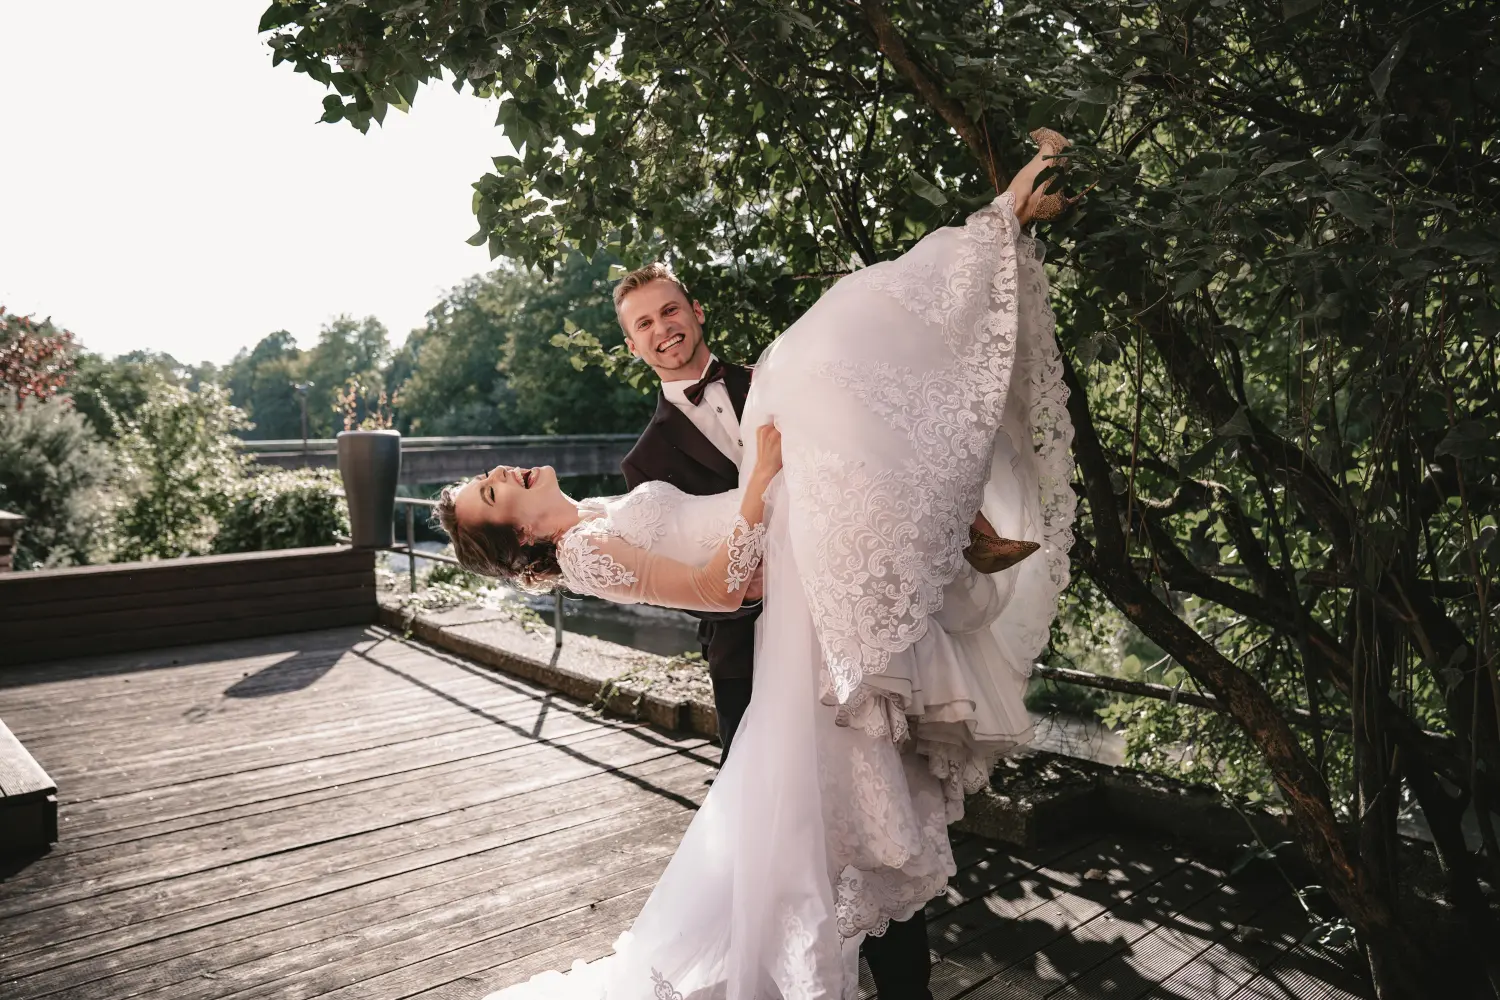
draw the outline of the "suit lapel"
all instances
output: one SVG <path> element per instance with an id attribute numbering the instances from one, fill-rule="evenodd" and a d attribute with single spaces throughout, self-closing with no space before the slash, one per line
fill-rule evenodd
<path id="1" fill-rule="evenodd" d="M 726 363 L 724 381 L 733 405 L 737 420 L 743 420 L 743 413 L 752 377 L 752 370 L 748 367 Z"/>
<path id="2" fill-rule="evenodd" d="M 662 396 L 659 395 L 657 411 L 652 421 L 668 438 L 672 444 L 685 454 L 718 476 L 733 482 L 738 482 L 738 470 L 732 461 L 715 447 L 698 429 L 690 419 Z"/>

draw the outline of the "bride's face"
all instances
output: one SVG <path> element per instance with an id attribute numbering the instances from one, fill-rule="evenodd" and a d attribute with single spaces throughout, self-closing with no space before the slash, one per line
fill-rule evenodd
<path id="1" fill-rule="evenodd" d="M 494 525 L 514 525 L 532 540 L 548 537 L 568 526 L 569 514 L 576 523 L 576 506 L 560 489 L 554 469 L 549 466 L 525 469 L 498 465 L 489 472 L 470 481 L 459 490 L 455 502 L 455 515 L 465 528 Z"/>

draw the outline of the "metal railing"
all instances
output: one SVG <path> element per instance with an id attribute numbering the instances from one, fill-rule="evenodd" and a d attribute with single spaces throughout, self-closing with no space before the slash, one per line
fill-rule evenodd
<path id="1" fill-rule="evenodd" d="M 436 501 L 417 498 L 396 496 L 395 502 L 405 506 L 406 545 L 394 545 L 389 551 L 406 554 L 408 559 L 409 589 L 411 593 L 416 593 L 416 559 L 421 558 L 461 566 L 459 559 L 440 553 L 427 553 L 415 549 L 415 512 L 418 507 L 436 509 Z M 563 593 L 561 586 L 554 589 L 554 625 L 555 649 L 563 646 L 564 626 Z"/>

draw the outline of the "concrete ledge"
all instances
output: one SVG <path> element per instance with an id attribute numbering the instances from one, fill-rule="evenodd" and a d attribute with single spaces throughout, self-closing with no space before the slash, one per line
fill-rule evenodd
<path id="1" fill-rule="evenodd" d="M 505 609 L 464 607 L 408 615 L 396 595 L 380 594 L 380 623 L 447 651 L 584 702 L 601 702 L 606 711 L 667 730 L 713 738 L 717 737 L 717 721 L 706 676 L 697 685 L 673 681 L 673 660 L 588 636 L 568 634 L 561 651 L 555 647 L 552 629 L 528 629 L 515 613 Z"/>
<path id="2" fill-rule="evenodd" d="M 1216 855 L 1237 852 L 1253 841 L 1250 824 L 1213 790 L 1134 770 L 1040 750 L 1026 750 L 1002 761 L 992 776 L 991 787 L 967 799 L 965 817 L 955 829 L 1027 847 L 1074 835 L 1080 830 L 1130 830 L 1168 837 L 1177 843 Z M 670 669 L 670 659 L 585 636 L 569 634 L 561 651 L 555 649 L 551 628 L 528 630 L 513 611 L 466 607 L 420 613 L 409 619 L 395 595 L 381 593 L 381 624 L 447 651 L 584 702 L 602 701 L 605 710 L 667 730 L 717 737 L 716 719 L 706 678 L 694 689 L 692 685 L 653 682 Z M 1282 823 L 1268 813 L 1246 814 L 1264 843 L 1274 845 L 1291 838 Z"/>
<path id="3" fill-rule="evenodd" d="M 1029 847 L 1075 834 L 1081 830 L 1129 830 L 1162 837 L 1211 855 L 1238 853 L 1258 839 L 1271 846 L 1293 838 L 1281 819 L 1264 811 L 1236 811 L 1213 789 L 1143 772 L 1041 751 L 1027 751 L 1002 761 L 992 776 L 991 786 L 966 801 L 966 816 L 954 826 L 963 831 Z"/>

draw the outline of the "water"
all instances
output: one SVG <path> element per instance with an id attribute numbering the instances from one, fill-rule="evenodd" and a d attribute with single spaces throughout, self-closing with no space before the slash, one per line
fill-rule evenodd
<path id="1" fill-rule="evenodd" d="M 564 611 L 564 633 L 586 635 L 662 656 L 675 656 L 689 652 L 702 652 L 697 637 L 697 621 L 684 613 L 653 608 L 612 606 L 599 601 L 566 599 Z M 549 597 L 527 602 L 549 623 L 553 624 L 554 602 Z"/>

